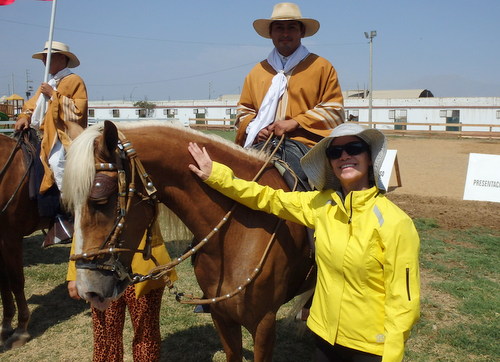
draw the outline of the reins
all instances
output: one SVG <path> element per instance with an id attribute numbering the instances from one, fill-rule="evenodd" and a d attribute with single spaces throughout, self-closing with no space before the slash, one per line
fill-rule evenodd
<path id="1" fill-rule="evenodd" d="M 21 187 L 29 172 L 30 168 L 34 161 L 32 156 L 30 152 L 30 156 L 28 164 L 26 166 L 26 170 L 16 187 L 13 193 L 0 212 L 0 214 L 3 214 L 11 204 Z M 8 158 L 4 165 L 0 171 L 0 181 L 11 164 L 14 158 L 16 153 L 21 147 L 21 142 L 23 141 L 23 137 L 26 137 L 27 133 L 23 130 L 22 133 L 17 139 L 17 141 Z M 30 144 L 29 141 L 25 140 L 25 144 Z"/>
<path id="2" fill-rule="evenodd" d="M 263 264 L 276 237 L 276 233 L 284 220 L 279 219 L 272 233 L 262 256 L 252 273 L 243 283 L 230 292 L 218 297 L 212 298 L 196 298 L 191 295 L 187 295 L 181 292 L 177 292 L 176 288 L 172 292 L 175 296 L 177 301 L 183 304 L 210 304 L 219 302 L 230 298 L 236 295 L 245 289 L 248 284 L 250 284 L 261 270 Z M 150 279 L 157 279 L 164 278 L 170 270 L 194 254 L 206 244 L 214 234 L 218 232 L 223 225 L 228 221 L 238 204 L 236 201 L 231 208 L 224 216 L 221 220 L 209 233 L 206 237 L 201 240 L 198 244 L 182 255 L 166 265 L 159 266 L 151 270 L 149 274 L 141 277 L 139 281 Z M 255 181 L 261 176 L 265 169 L 270 163 L 284 139 L 284 134 L 274 149 L 269 155 L 260 169 L 251 181 Z M 272 137 L 270 137 L 263 146 L 263 150 L 268 145 L 269 141 Z M 295 175 L 295 183 L 293 189 L 297 187 L 298 180 Z"/>
<path id="3" fill-rule="evenodd" d="M 185 253 L 166 265 L 158 265 L 157 260 L 152 259 L 157 266 L 151 270 L 149 274 L 145 275 L 127 273 L 116 258 L 116 254 L 122 252 L 129 252 L 142 253 L 145 260 L 152 258 L 151 251 L 151 228 L 157 216 L 156 209 L 157 200 L 156 195 L 157 191 L 145 170 L 130 142 L 120 133 L 120 143 L 118 147 L 125 157 L 118 155 L 116 164 L 110 163 L 96 163 L 96 171 L 118 171 L 118 203 L 119 207 L 118 216 L 113 228 L 99 250 L 71 255 L 69 260 L 78 260 L 83 259 L 88 260 L 100 255 L 111 254 L 112 258 L 103 265 L 99 265 L 93 261 L 86 263 L 79 263 L 78 267 L 84 269 L 101 269 L 116 272 L 120 280 L 128 278 L 133 284 L 151 279 L 155 280 L 162 279 L 166 281 L 168 287 L 175 296 L 177 301 L 184 304 L 209 304 L 218 302 L 232 297 L 244 290 L 255 278 L 260 271 L 276 237 L 277 232 L 283 221 L 279 219 L 272 233 L 262 256 L 252 273 L 242 284 L 229 293 L 215 298 L 200 299 L 178 291 L 168 277 L 168 272 L 185 260 L 189 258 L 204 246 L 222 227 L 230 218 L 238 205 L 236 201 L 231 208 L 222 218 L 219 222 L 200 242 Z M 155 214 L 147 229 L 147 244 L 143 250 L 137 249 L 121 248 L 118 239 L 126 220 L 126 216 L 130 207 L 131 200 L 134 194 L 139 194 L 135 188 L 136 169 L 148 196 L 140 195 L 145 200 L 155 203 Z M 260 169 L 251 181 L 256 181 L 262 174 L 273 158 L 284 139 L 284 134 L 274 149 L 269 155 Z M 126 191 L 126 176 L 121 157 L 129 159 L 130 164 L 131 180 Z M 293 190 L 298 184 L 296 175 Z M 269 143 L 270 137 L 264 146 Z"/>

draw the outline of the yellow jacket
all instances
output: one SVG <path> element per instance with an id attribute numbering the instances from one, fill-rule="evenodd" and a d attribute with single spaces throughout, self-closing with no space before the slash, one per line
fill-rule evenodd
<path id="1" fill-rule="evenodd" d="M 332 190 L 304 192 L 286 192 L 235 178 L 231 170 L 225 166 L 214 162 L 212 172 L 206 183 L 227 196 L 253 209 L 267 212 L 287 220 L 315 229 L 316 262 L 318 267 L 317 284 L 307 324 L 312 331 L 331 344 L 335 344 L 383 356 L 383 361 L 401 361 L 404 354 L 404 344 L 419 316 L 419 238 L 411 218 L 379 192 L 376 187 L 366 190 L 348 193 L 344 201 L 338 193 Z"/>
<path id="2" fill-rule="evenodd" d="M 164 265 L 170 262 L 171 260 L 162 238 L 158 222 L 154 223 L 152 237 L 152 254 L 156 259 L 160 265 Z M 136 253 L 133 258 L 131 264 L 132 272 L 145 275 L 157 265 L 151 260 L 144 260 L 141 254 Z M 136 297 L 138 298 L 146 294 L 152 290 L 164 287 L 167 284 L 162 280 L 148 280 L 136 284 L 135 287 Z M 67 278 L 66 276 L 67 281 L 76 280 L 76 266 L 74 261 L 70 261 L 68 265 Z M 177 280 L 178 278 L 175 270 L 171 270 L 168 274 L 169 279 L 173 282 Z M 145 234 L 138 248 L 140 249 L 144 248 L 146 241 L 146 234 Z M 74 242 L 71 248 L 71 254 L 74 254 Z"/>

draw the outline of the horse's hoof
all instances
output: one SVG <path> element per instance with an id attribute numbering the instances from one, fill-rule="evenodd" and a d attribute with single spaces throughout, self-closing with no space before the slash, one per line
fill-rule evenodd
<path id="1" fill-rule="evenodd" d="M 2 328 L 0 334 L 0 344 L 4 344 L 13 334 L 14 333 L 14 329 L 12 328 Z"/>
<path id="2" fill-rule="evenodd" d="M 24 332 L 18 333 L 20 332 L 15 332 L 12 336 L 8 338 L 3 347 L 7 350 L 21 347 L 25 345 L 31 337 L 28 332 Z"/>

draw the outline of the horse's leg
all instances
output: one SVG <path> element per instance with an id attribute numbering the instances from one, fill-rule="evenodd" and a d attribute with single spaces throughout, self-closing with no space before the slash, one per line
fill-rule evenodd
<path id="1" fill-rule="evenodd" d="M 25 344 L 29 340 L 30 336 L 27 331 L 30 315 L 28 306 L 24 292 L 25 281 L 23 269 L 23 252 L 22 235 L 5 235 L 3 248 L 4 262 L 4 266 L 7 273 L 7 279 L 10 285 L 10 288 L 15 298 L 18 312 L 18 324 L 13 334 L 9 337 L 5 343 L 5 348 L 9 349 L 19 347 Z"/>
<path id="2" fill-rule="evenodd" d="M 12 335 L 14 331 L 12 327 L 12 321 L 15 315 L 16 309 L 13 297 L 10 289 L 10 285 L 7 273 L 6 266 L 3 260 L 4 254 L 2 253 L 3 241 L 4 240 L 0 240 L 0 292 L 2 301 L 3 309 L 3 315 L 0 332 L 0 341 L 2 344 Z"/>
<path id="3" fill-rule="evenodd" d="M 212 319 L 219 334 L 220 339 L 222 343 L 226 356 L 226 362 L 241 362 L 243 357 L 242 350 L 242 328 L 240 324 L 234 322 L 222 317 L 222 318 L 212 314 Z"/>
<path id="4" fill-rule="evenodd" d="M 264 317 L 256 326 L 255 330 L 250 330 L 254 341 L 254 362 L 265 362 L 272 361 L 273 357 L 273 352 L 276 339 L 276 314 L 273 312 L 268 312 Z"/>

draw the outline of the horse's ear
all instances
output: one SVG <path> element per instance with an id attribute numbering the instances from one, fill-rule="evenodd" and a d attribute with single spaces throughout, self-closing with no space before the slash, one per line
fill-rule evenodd
<path id="1" fill-rule="evenodd" d="M 105 144 L 105 151 L 106 149 L 108 155 L 112 155 L 114 152 L 117 146 L 118 142 L 118 132 L 116 127 L 114 123 L 110 121 L 106 120 L 104 123 L 104 128 L 102 136 L 104 140 Z"/>

